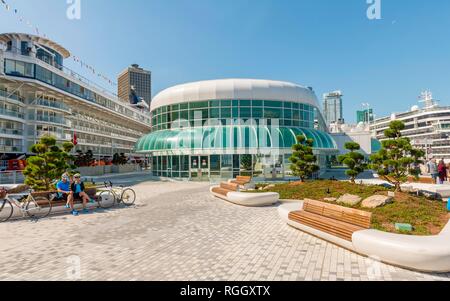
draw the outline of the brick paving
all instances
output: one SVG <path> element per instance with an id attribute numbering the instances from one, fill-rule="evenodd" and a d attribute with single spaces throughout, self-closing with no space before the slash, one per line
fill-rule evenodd
<path id="1" fill-rule="evenodd" d="M 376 262 L 301 232 L 284 224 L 278 216 L 276 207 L 260 208 L 246 208 L 233 205 L 211 197 L 208 192 L 209 185 L 198 183 L 146 182 L 135 186 L 139 196 L 136 207 L 107 210 L 98 210 L 94 213 L 75 217 L 68 215 L 55 216 L 36 222 L 25 220 L 0 225 L 0 280 L 202 280 L 273 280 L 277 281 L 322 280 L 450 280 L 450 274 L 428 274 L 410 271 Z"/>

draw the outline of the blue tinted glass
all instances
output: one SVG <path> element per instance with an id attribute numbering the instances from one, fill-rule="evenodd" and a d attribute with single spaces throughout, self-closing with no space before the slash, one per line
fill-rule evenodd
<path id="1" fill-rule="evenodd" d="M 240 106 L 243 107 L 250 107 L 251 105 L 251 101 L 249 100 L 241 100 L 240 102 Z"/>
<path id="2" fill-rule="evenodd" d="M 283 103 L 278 101 L 264 101 L 264 105 L 265 107 L 280 108 L 282 107 Z"/>
<path id="3" fill-rule="evenodd" d="M 253 100 L 252 103 L 253 107 L 262 107 L 263 105 L 263 101 L 261 100 Z"/>
<path id="4" fill-rule="evenodd" d="M 220 107 L 220 100 L 213 100 L 215 101 L 210 101 L 210 107 Z"/>
<path id="5" fill-rule="evenodd" d="M 231 105 L 231 100 L 222 100 L 221 102 L 221 106 L 224 107 L 230 107 Z"/>

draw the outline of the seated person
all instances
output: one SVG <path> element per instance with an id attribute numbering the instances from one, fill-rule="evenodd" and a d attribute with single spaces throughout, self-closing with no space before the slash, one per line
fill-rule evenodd
<path id="1" fill-rule="evenodd" d="M 68 203 L 66 203 L 66 207 L 72 209 L 71 213 L 75 216 L 79 213 L 74 209 L 73 204 L 74 203 L 70 201 L 71 199 L 72 194 L 70 186 L 70 178 L 68 174 L 64 173 L 62 176 L 61 180 L 56 184 L 56 187 L 58 192 L 57 196 L 57 200 L 64 200 Z"/>
<path id="2" fill-rule="evenodd" d="M 89 201 L 90 203 L 90 197 L 86 194 L 85 190 L 85 186 L 81 179 L 81 175 L 80 174 L 76 174 L 73 178 L 74 180 L 72 184 L 71 185 L 71 193 L 72 191 L 70 198 L 69 197 L 71 207 L 73 208 L 73 203 L 75 199 L 81 199 L 83 203 L 83 210 L 84 214 L 89 212 L 86 206 Z"/>

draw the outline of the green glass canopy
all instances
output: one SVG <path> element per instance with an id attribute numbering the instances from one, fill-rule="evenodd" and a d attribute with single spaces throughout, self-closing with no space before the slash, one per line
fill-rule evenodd
<path id="1" fill-rule="evenodd" d="M 177 150 L 221 150 L 225 149 L 260 148 L 270 148 L 291 149 L 296 142 L 296 137 L 300 135 L 313 140 L 315 149 L 324 150 L 337 150 L 337 145 L 330 135 L 324 132 L 313 129 L 282 127 L 248 126 L 219 126 L 211 127 L 182 129 L 164 130 L 151 133 L 143 137 L 135 144 L 135 153 L 144 153 L 170 151 Z"/>

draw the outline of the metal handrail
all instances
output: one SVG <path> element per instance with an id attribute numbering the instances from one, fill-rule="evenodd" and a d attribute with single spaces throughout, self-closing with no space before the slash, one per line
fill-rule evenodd
<path id="1" fill-rule="evenodd" d="M 11 94 L 6 91 L 2 90 L 0 90 L 0 96 L 4 97 L 2 98 L 7 98 L 11 99 L 24 103 L 25 101 L 26 100 L 22 97 L 15 94 Z"/>
<path id="2" fill-rule="evenodd" d="M 5 109 L 4 108 L 0 108 L 0 115 L 4 115 L 14 117 L 21 119 L 25 119 L 25 114 L 21 112 L 14 111 Z"/>
<path id="3" fill-rule="evenodd" d="M 54 108 L 70 112 L 70 107 L 62 103 L 55 102 L 49 101 L 42 99 L 38 99 L 33 103 L 36 105 L 44 106 L 47 107 Z"/>
<path id="4" fill-rule="evenodd" d="M 2 129 L 4 128 L 0 129 L 0 134 L 12 135 L 21 136 L 23 135 L 23 130 L 17 129 Z"/>

